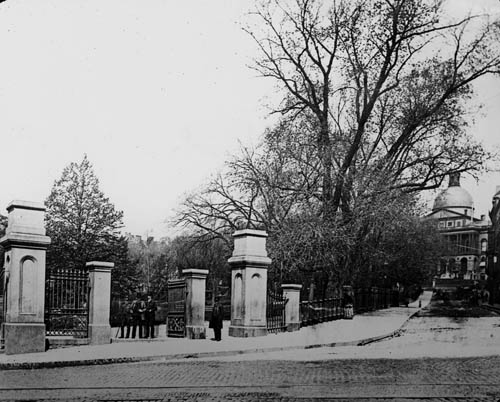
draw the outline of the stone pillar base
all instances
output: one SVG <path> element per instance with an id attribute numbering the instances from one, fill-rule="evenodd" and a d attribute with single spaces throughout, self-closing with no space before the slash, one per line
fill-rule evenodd
<path id="1" fill-rule="evenodd" d="M 4 336 L 5 354 L 12 354 L 28 353 L 39 352 L 45 352 L 45 330 L 46 332 L 45 324 L 31 323 L 4 323 Z"/>
<path id="2" fill-rule="evenodd" d="M 97 325 L 89 324 L 88 328 L 89 338 L 89 343 L 92 345 L 105 344 L 109 344 L 111 341 L 111 329 L 110 325 Z"/>
<path id="3" fill-rule="evenodd" d="M 287 325 L 287 332 L 292 332 L 300 330 L 300 323 L 291 323 Z"/>
<path id="4" fill-rule="evenodd" d="M 206 330 L 204 326 L 188 326 L 190 325 L 186 326 L 186 337 L 189 339 L 206 339 Z"/>
<path id="5" fill-rule="evenodd" d="M 267 328 L 262 326 L 257 327 L 249 326 L 229 326 L 229 336 L 236 337 L 250 337 L 267 336 Z"/>

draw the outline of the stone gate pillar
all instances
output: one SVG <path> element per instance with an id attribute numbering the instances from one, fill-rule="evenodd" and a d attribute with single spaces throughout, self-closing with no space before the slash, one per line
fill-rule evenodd
<path id="1" fill-rule="evenodd" d="M 181 271 L 184 277 L 186 282 L 186 337 L 190 339 L 206 339 L 206 331 L 204 323 L 205 309 L 205 302 L 206 280 L 209 271 L 200 269 L 188 269 Z"/>
<path id="2" fill-rule="evenodd" d="M 296 284 L 283 284 L 282 287 L 283 293 L 283 297 L 288 300 L 285 306 L 285 324 L 288 332 L 299 330 L 301 322 L 300 319 L 300 292 L 302 288 L 302 285 Z"/>
<path id="3" fill-rule="evenodd" d="M 13 201 L 7 206 L 8 216 L 8 225 L 5 236 L 0 240 L 0 244 L 5 248 L 5 277 L 4 281 L 6 312 L 5 321 L 3 325 L 4 331 L 5 353 L 11 354 L 45 351 L 45 335 L 44 312 L 45 290 L 45 266 L 46 250 L 50 242 L 50 238 L 46 236 L 44 222 L 45 206 L 41 203 L 22 201 Z"/>
<path id="4" fill-rule="evenodd" d="M 90 344 L 105 344 L 110 343 L 111 336 L 110 315 L 111 283 L 111 271 L 115 263 L 93 261 L 85 263 L 89 270 L 90 288 L 89 307 L 89 323 L 88 328 Z"/>
<path id="5" fill-rule="evenodd" d="M 231 299 L 231 324 L 229 328 L 229 336 L 240 337 L 250 337 L 267 335 L 266 309 L 267 295 L 267 269 L 271 262 L 267 255 L 266 244 L 267 233 L 265 231 L 245 229 L 237 231 L 233 234 L 234 240 L 234 250 L 232 256 L 228 261 L 231 267 L 231 286 L 232 290 Z"/>

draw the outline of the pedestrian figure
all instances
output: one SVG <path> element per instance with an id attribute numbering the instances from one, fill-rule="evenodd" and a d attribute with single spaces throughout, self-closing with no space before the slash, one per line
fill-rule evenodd
<path id="1" fill-rule="evenodd" d="M 354 315 L 354 310 L 353 308 L 354 300 L 351 286 L 344 286 L 343 289 L 343 298 L 342 303 L 343 301 L 344 318 L 347 319 L 352 319 Z"/>
<path id="2" fill-rule="evenodd" d="M 146 325 L 145 332 L 145 338 L 154 338 L 155 314 L 157 308 L 156 304 L 152 298 L 151 295 L 148 295 L 145 307 L 146 307 L 145 314 Z"/>
<path id="3" fill-rule="evenodd" d="M 474 287 L 472 290 L 470 298 L 470 303 L 472 306 L 476 306 L 478 303 L 478 292 L 476 288 Z"/>
<path id="4" fill-rule="evenodd" d="M 129 314 L 130 304 L 128 297 L 125 297 L 125 299 L 119 306 L 119 310 L 120 332 L 120 337 L 118 338 L 129 338 L 130 334 L 130 325 L 131 323 Z M 126 334 L 125 332 L 126 329 Z"/>
<path id="5" fill-rule="evenodd" d="M 143 328 L 145 320 L 145 304 L 141 297 L 139 293 L 136 298 L 133 302 L 131 307 L 132 317 L 132 338 L 135 340 L 137 327 L 139 327 L 139 338 L 143 338 Z"/>
<path id="6" fill-rule="evenodd" d="M 129 306 L 129 315 L 131 323 L 132 329 L 131 339 L 135 339 L 136 338 L 137 328 L 139 321 L 138 317 L 137 306 L 139 302 L 139 298 L 136 296 Z"/>
<path id="7" fill-rule="evenodd" d="M 126 338 L 130 337 L 135 338 L 135 332 L 136 330 L 134 329 L 135 321 L 134 311 L 136 300 L 135 298 L 133 299 L 129 299 L 127 304 L 126 307 L 127 311 L 126 313 L 128 326 L 127 327 Z"/>
<path id="8" fill-rule="evenodd" d="M 214 341 L 221 341 L 221 330 L 223 327 L 223 308 L 219 301 L 219 297 L 216 297 L 215 299 L 211 317 L 209 324 L 209 328 L 212 328 L 214 332 Z"/>
<path id="9" fill-rule="evenodd" d="M 482 303 L 486 304 L 489 303 L 490 295 L 489 291 L 483 288 L 481 294 L 481 299 Z"/>
<path id="10" fill-rule="evenodd" d="M 139 301 L 138 308 L 137 308 L 139 316 L 139 338 L 145 338 L 146 336 L 146 304 L 145 299 L 147 298 L 143 295 Z"/>

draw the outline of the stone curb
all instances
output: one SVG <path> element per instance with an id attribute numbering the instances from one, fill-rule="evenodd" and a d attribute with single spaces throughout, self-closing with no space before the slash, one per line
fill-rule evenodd
<path id="1" fill-rule="evenodd" d="M 326 347 L 362 346 L 396 336 L 400 333 L 409 320 L 420 311 L 420 308 L 408 316 L 408 317 L 399 328 L 387 334 L 351 341 L 306 345 L 260 348 L 241 350 L 210 352 L 188 353 L 167 355 L 142 356 L 93 359 L 88 359 L 65 361 L 33 362 L 5 363 L 0 363 L 0 371 L 5 370 L 17 370 L 49 368 L 100 365 L 126 363 L 156 361 L 160 362 L 163 361 L 193 359 L 209 357 L 220 357 L 254 353 L 273 352 Z"/>
<path id="2" fill-rule="evenodd" d="M 218 357 L 267 352 L 277 352 L 282 351 L 328 347 L 355 346 L 361 346 L 393 336 L 400 330 L 396 330 L 388 334 L 372 338 L 368 338 L 354 341 L 340 342 L 320 344 L 282 347 L 257 348 L 253 349 L 211 352 L 205 352 L 147 356 L 125 357 L 96 359 L 88 359 L 65 361 L 33 362 L 5 363 L 0 363 L 0 371 L 5 370 L 17 370 L 47 368 L 70 367 L 76 366 L 97 365 L 139 362 L 156 361 L 165 361 L 176 360 L 193 359 L 209 357 Z"/>

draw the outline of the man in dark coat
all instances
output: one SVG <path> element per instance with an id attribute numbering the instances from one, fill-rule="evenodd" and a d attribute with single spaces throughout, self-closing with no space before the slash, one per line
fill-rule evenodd
<path id="1" fill-rule="evenodd" d="M 146 336 L 146 301 L 145 303 L 146 297 L 142 296 L 139 303 L 137 311 L 138 311 L 139 317 L 139 338 L 145 338 Z"/>
<path id="2" fill-rule="evenodd" d="M 145 334 L 145 338 L 154 338 L 155 315 L 157 308 L 156 304 L 152 298 L 151 295 L 148 295 L 145 307 L 146 307 L 145 314 L 146 323 Z"/>
<path id="3" fill-rule="evenodd" d="M 223 326 L 223 306 L 221 305 L 218 297 L 216 297 L 215 300 L 210 321 L 209 324 L 209 328 L 212 328 L 214 331 L 214 335 L 215 341 L 221 341 L 221 330 Z"/>
<path id="4" fill-rule="evenodd" d="M 120 331 L 120 338 L 129 338 L 130 336 L 131 317 L 130 311 L 131 305 L 127 296 L 124 301 L 120 303 L 119 308 Z M 125 332 L 126 329 L 126 334 Z"/>
<path id="5" fill-rule="evenodd" d="M 353 291 L 351 286 L 343 286 L 343 297 L 342 301 L 344 313 L 342 318 L 349 319 L 353 319 L 354 313 L 354 298 Z"/>
<path id="6" fill-rule="evenodd" d="M 143 338 L 143 328 L 145 321 L 145 302 L 141 298 L 140 293 L 133 302 L 131 306 L 132 322 L 132 339 L 136 338 L 136 330 L 139 326 L 139 338 Z"/>

